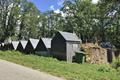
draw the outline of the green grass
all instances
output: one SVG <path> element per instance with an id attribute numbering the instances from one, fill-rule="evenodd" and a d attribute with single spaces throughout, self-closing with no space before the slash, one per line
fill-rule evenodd
<path id="1" fill-rule="evenodd" d="M 69 80 L 120 80 L 120 72 L 118 72 L 109 65 L 100 64 L 102 65 L 92 64 L 84 64 L 68 63 L 63 61 L 59 61 L 56 59 L 48 57 L 44 57 L 33 55 L 26 55 L 19 52 L 13 51 L 4 51 L 6 52 L 0 51 L 0 58 L 6 60 L 19 64 L 32 68 L 38 70 L 46 72 L 59 77 L 63 77 Z"/>

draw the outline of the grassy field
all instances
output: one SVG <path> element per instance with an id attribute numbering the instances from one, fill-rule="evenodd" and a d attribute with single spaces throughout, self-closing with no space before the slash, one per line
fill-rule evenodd
<path id="1" fill-rule="evenodd" d="M 26 55 L 19 52 L 13 51 L 4 51 L 6 52 L 0 51 L 0 59 L 8 60 L 9 61 L 19 64 L 32 68 L 38 70 L 46 72 L 59 77 L 63 77 L 67 79 L 68 80 L 120 80 L 120 71 L 117 71 L 111 67 L 109 66 L 111 65 L 107 65 L 101 64 L 103 65 L 91 64 L 83 64 L 69 63 L 62 61 L 58 61 L 57 59 L 45 57 L 42 57 L 34 55 Z"/>

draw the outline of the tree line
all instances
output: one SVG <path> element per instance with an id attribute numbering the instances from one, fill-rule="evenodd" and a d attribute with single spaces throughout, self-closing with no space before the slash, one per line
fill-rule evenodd
<path id="1" fill-rule="evenodd" d="M 81 38 L 83 42 L 104 42 L 108 41 L 112 43 L 112 44 L 116 46 L 116 48 L 120 48 L 120 18 L 119 20 L 120 14 L 120 4 L 119 0 L 99 0 L 99 2 L 95 4 L 91 2 L 93 1 L 91 0 L 65 0 L 63 4 L 63 5 L 59 11 L 60 12 L 56 12 L 53 10 L 47 11 L 43 13 L 38 10 L 35 5 L 27 0 L 0 0 L 0 41 L 2 42 L 6 40 L 12 39 L 13 40 L 18 40 L 32 38 L 48 37 L 52 37 L 58 30 L 63 31 L 65 31 L 75 33 Z"/>

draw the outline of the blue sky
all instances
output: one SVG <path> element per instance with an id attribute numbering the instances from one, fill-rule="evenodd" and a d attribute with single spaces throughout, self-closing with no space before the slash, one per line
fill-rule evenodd
<path id="1" fill-rule="evenodd" d="M 54 11 L 59 9 L 61 7 L 64 0 L 27 0 L 33 2 L 40 11 L 43 12 L 50 10 L 54 10 Z M 100 0 L 92 0 L 93 3 L 96 3 Z"/>
<path id="2" fill-rule="evenodd" d="M 60 8 L 61 7 L 64 0 L 27 0 L 33 2 L 36 6 L 41 12 L 44 12 L 48 10 L 55 10 Z"/>

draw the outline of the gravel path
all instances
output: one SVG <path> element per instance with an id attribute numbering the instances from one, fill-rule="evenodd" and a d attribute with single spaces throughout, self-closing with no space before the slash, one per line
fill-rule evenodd
<path id="1" fill-rule="evenodd" d="M 23 66 L 9 62 L 8 61 L 0 60 L 0 80 L 64 80 L 64 79 L 53 76 L 46 73 L 37 71 Z"/>

